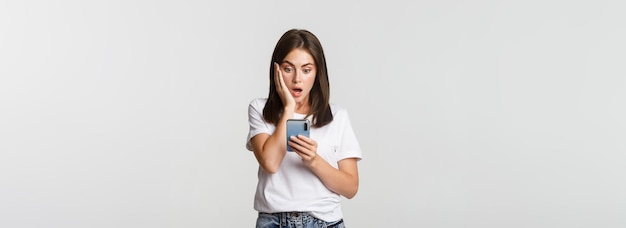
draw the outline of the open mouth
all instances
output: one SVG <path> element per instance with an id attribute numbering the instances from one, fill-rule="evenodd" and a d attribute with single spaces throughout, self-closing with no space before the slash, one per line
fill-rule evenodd
<path id="1" fill-rule="evenodd" d="M 296 96 L 300 96 L 303 90 L 300 88 L 293 88 L 292 91 L 292 95 L 298 97 Z"/>

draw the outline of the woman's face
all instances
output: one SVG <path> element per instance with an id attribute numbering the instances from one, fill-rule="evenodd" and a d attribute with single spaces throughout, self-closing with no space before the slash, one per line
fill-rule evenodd
<path id="1" fill-rule="evenodd" d="M 316 68 L 314 59 L 306 50 L 298 48 L 289 52 L 280 65 L 284 81 L 290 92 L 297 104 L 301 105 L 303 104 L 307 104 L 310 92 L 314 84 L 316 75 Z"/>

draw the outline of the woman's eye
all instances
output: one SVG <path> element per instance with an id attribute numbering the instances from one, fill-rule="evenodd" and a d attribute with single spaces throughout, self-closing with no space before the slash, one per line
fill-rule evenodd
<path id="1" fill-rule="evenodd" d="M 292 70 L 292 68 L 284 68 L 284 70 L 286 73 L 290 73 Z"/>
<path id="2" fill-rule="evenodd" d="M 304 69 L 303 72 L 306 73 L 310 73 L 311 71 L 311 69 Z"/>

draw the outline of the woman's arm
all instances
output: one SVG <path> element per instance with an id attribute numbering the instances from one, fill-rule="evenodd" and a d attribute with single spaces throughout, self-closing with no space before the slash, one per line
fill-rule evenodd
<path id="1" fill-rule="evenodd" d="M 256 158 L 262 169 L 269 173 L 276 173 L 286 153 L 286 145 L 285 141 L 286 133 L 286 121 L 288 117 L 294 115 L 292 110 L 290 114 L 288 110 L 285 110 L 280 121 L 277 125 L 274 132 L 271 135 L 264 133 L 259 134 L 251 138 L 251 144 Z"/>
<path id="2" fill-rule="evenodd" d="M 359 183 L 357 162 L 357 158 L 349 158 L 338 161 L 338 170 L 333 167 L 321 157 L 317 156 L 312 165 L 310 166 L 312 171 L 320 178 L 327 188 L 349 199 L 353 198 L 357 194 Z"/>
<path id="3" fill-rule="evenodd" d="M 274 131 L 271 135 L 262 133 L 251 138 L 251 142 L 254 154 L 259 164 L 267 173 L 276 173 L 286 153 L 286 145 L 285 141 L 286 135 L 286 121 L 293 116 L 295 108 L 295 101 L 285 83 L 279 65 L 274 62 L 275 71 L 274 80 L 276 84 L 276 89 L 284 105 L 284 109 L 281 118 Z"/>
<path id="4" fill-rule="evenodd" d="M 348 158 L 338 161 L 338 169 L 333 167 L 325 160 L 321 157 L 317 155 L 317 143 L 311 139 L 300 135 L 299 137 L 290 137 L 290 145 L 294 151 L 302 157 L 303 163 L 309 167 L 320 179 L 328 189 L 341 195 L 349 199 L 353 198 L 357 194 L 359 183 L 357 158 Z"/>

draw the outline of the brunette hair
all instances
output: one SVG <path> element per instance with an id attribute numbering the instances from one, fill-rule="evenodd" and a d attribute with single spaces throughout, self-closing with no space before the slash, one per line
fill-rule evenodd
<path id="1" fill-rule="evenodd" d="M 274 62 L 281 63 L 288 54 L 290 52 L 295 49 L 304 49 L 312 56 L 315 62 L 316 70 L 315 82 L 309 95 L 309 102 L 311 106 L 310 112 L 307 116 L 312 115 L 312 126 L 317 128 L 322 127 L 331 122 L 333 118 L 329 103 L 329 96 L 330 90 L 326 63 L 325 58 L 321 44 L 317 37 L 307 30 L 295 29 L 291 29 L 282 35 L 275 47 L 270 63 L 270 72 L 269 70 L 270 85 L 268 99 L 263 110 L 263 118 L 268 122 L 277 125 L 281 117 L 284 105 L 280 97 L 277 92 L 274 74 L 275 73 Z"/>

